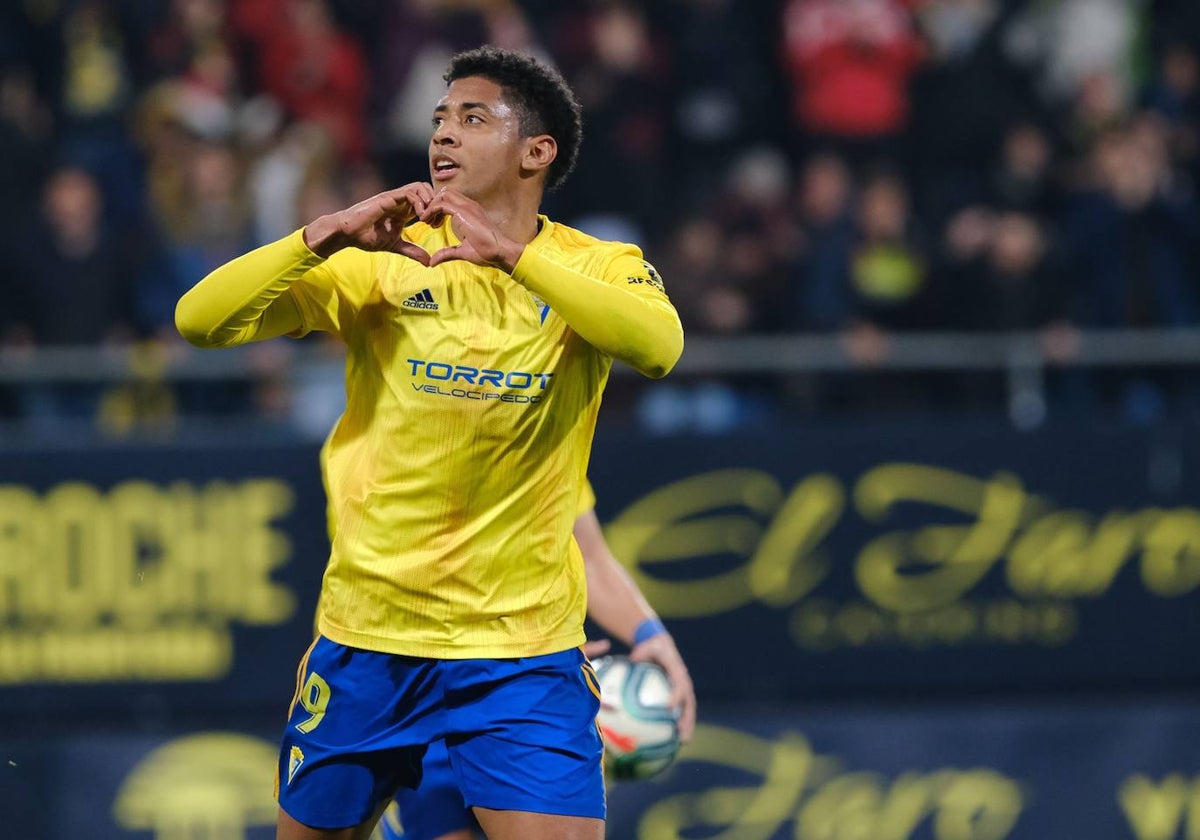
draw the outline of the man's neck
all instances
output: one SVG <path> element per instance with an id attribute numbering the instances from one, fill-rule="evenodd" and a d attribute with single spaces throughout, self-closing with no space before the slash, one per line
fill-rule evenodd
<path id="1" fill-rule="evenodd" d="M 531 200 L 518 197 L 504 196 L 492 202 L 481 199 L 480 203 L 492 221 L 499 229 L 501 234 L 523 244 L 527 244 L 535 238 L 541 229 L 538 217 L 540 201 L 536 199 Z M 455 230 L 456 237 L 459 232 Z"/>

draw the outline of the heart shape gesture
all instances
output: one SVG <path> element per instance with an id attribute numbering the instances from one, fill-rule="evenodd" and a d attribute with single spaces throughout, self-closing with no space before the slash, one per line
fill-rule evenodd
<path id="1" fill-rule="evenodd" d="M 453 229 L 461 244 L 439 250 L 431 255 L 427 264 L 433 266 L 452 260 L 463 260 L 477 265 L 495 267 L 510 273 L 524 250 L 524 244 L 505 236 L 479 203 L 454 190 L 443 188 L 434 195 L 420 215 L 421 220 L 433 225 L 439 224 L 446 215 L 452 219 Z"/>
<path id="2" fill-rule="evenodd" d="M 391 251 L 413 259 L 424 265 L 429 265 L 431 257 L 426 251 L 404 237 L 404 226 L 423 215 L 433 197 L 432 185 L 422 182 L 414 182 L 399 188 L 380 193 L 339 212 L 320 217 L 305 229 L 305 240 L 317 255 L 327 257 L 346 246 L 368 251 Z"/>
<path id="3" fill-rule="evenodd" d="M 424 182 L 414 182 L 399 188 L 380 193 L 339 212 L 320 217 L 305 228 L 305 242 L 320 256 L 327 257 L 347 246 L 369 251 L 391 251 L 430 267 L 452 260 L 463 260 L 477 265 L 496 267 L 510 273 L 524 250 L 524 244 L 504 235 L 479 203 L 456 191 L 443 188 L 435 194 L 431 185 Z M 437 226 L 446 216 L 450 216 L 460 243 L 431 254 L 404 236 L 405 226 L 416 218 Z"/>

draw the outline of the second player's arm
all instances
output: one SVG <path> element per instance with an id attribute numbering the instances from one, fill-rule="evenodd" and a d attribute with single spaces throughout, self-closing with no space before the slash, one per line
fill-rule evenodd
<path id="1" fill-rule="evenodd" d="M 594 510 L 590 510 L 577 516 L 574 528 L 574 536 L 584 557 L 588 596 L 588 612 L 593 621 L 607 633 L 633 648 L 636 630 L 645 621 L 658 617 L 625 569 L 609 550 Z"/>
<path id="2" fill-rule="evenodd" d="M 632 659 L 656 662 L 665 670 L 672 687 L 672 702 L 680 711 L 680 733 L 685 741 L 691 738 L 696 716 L 696 698 L 690 674 L 671 636 L 667 632 L 631 577 L 612 554 L 603 536 L 600 524 L 592 508 L 576 517 L 574 534 L 584 558 L 588 597 L 588 613 L 592 620 L 605 631 L 630 646 Z M 639 628 L 646 637 L 639 639 Z"/>

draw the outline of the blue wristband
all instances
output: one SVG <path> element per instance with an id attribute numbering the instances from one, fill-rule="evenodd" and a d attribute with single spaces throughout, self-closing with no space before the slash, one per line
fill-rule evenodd
<path id="1" fill-rule="evenodd" d="M 661 621 L 655 617 L 651 617 L 646 619 L 639 624 L 634 633 L 634 644 L 635 646 L 651 638 L 667 632 L 665 627 Z"/>

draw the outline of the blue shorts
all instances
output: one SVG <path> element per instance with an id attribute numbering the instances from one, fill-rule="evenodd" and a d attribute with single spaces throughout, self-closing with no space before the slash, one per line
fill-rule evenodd
<path id="1" fill-rule="evenodd" d="M 450 763 L 448 751 L 443 740 L 429 746 L 423 761 L 423 776 L 418 789 L 400 788 L 394 798 L 395 807 L 390 809 L 380 824 L 383 840 L 432 840 L 454 832 L 467 831 L 479 832 L 479 825 L 467 806 Z"/>
<path id="2" fill-rule="evenodd" d="M 604 819 L 605 795 L 601 763 L 602 746 L 595 719 L 599 709 L 599 692 L 591 666 L 578 648 L 537 657 L 510 659 L 437 660 L 399 656 L 346 647 L 319 636 L 300 664 L 297 692 L 282 741 L 279 764 L 279 804 L 293 819 L 315 828 L 339 828 L 361 824 L 401 787 L 418 787 L 426 746 L 445 738 L 450 765 L 465 805 Z"/>

